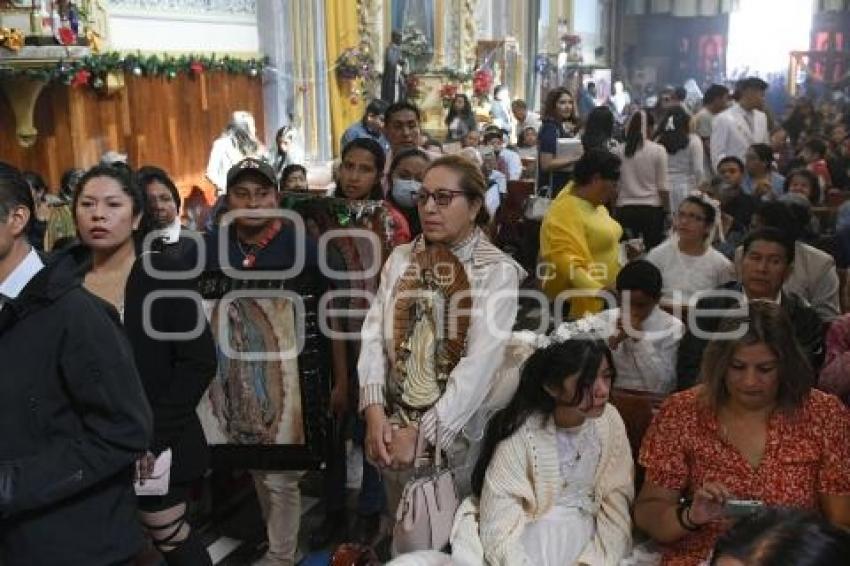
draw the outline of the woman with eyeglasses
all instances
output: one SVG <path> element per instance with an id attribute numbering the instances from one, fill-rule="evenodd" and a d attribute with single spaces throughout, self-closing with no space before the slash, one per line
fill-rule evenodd
<path id="1" fill-rule="evenodd" d="M 842 529 L 850 525 L 850 413 L 837 398 L 813 388 L 814 373 L 796 338 L 789 317 L 778 304 L 762 300 L 748 303 L 746 316 L 724 319 L 702 358 L 701 384 L 673 395 L 665 401 L 643 438 L 639 461 L 646 471 L 645 481 L 634 507 L 635 524 L 662 546 L 662 566 L 697 566 L 709 559 L 717 538 L 729 529 L 733 519 L 767 507 L 795 508 L 815 513 Z"/>
<path id="2" fill-rule="evenodd" d="M 360 384 L 360 407 L 367 421 L 366 457 L 381 468 L 387 492 L 387 511 L 394 518 L 405 483 L 412 475 L 417 438 L 421 435 L 430 452 L 436 445 L 450 456 L 461 496 L 469 493 L 470 466 L 466 461 L 472 443 L 481 436 L 482 418 L 476 418 L 493 384 L 496 370 L 501 362 L 516 317 L 518 286 L 526 274 L 518 264 L 491 244 L 482 228 L 489 221 L 484 208 L 485 181 L 479 167 L 464 157 L 451 154 L 429 164 L 416 199 L 423 232 L 412 243 L 396 247 L 384 266 L 380 287 L 363 324 L 358 369 Z"/>
<path id="3" fill-rule="evenodd" d="M 717 230 L 718 211 L 707 196 L 700 194 L 686 197 L 679 206 L 673 220 L 674 229 L 669 238 L 648 253 L 647 260 L 654 264 L 663 274 L 663 294 L 662 303 L 670 306 L 687 305 L 693 294 L 699 291 L 713 289 L 736 279 L 735 269 L 731 261 L 711 246 Z"/>

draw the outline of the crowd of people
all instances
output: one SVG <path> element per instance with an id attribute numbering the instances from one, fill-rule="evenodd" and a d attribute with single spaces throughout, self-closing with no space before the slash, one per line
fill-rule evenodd
<path id="1" fill-rule="evenodd" d="M 352 438 L 337 438 L 328 449 L 324 492 L 325 520 L 309 538 L 316 549 L 354 541 L 361 560 L 376 551 L 394 562 L 472 565 L 773 564 L 780 546 L 823 565 L 843 562 L 850 549 L 850 317 L 843 291 L 850 250 L 850 106 L 798 99 L 785 117 L 765 110 L 766 82 L 747 77 L 733 87 L 710 85 L 698 109 L 677 89 L 665 90 L 652 108 L 631 100 L 621 85 L 610 104 L 598 106 L 561 86 L 547 93 L 540 116 L 497 86 L 489 120 L 482 125 L 465 94 L 457 94 L 446 115 L 444 144 L 422 130 L 420 109 L 410 101 L 371 101 L 361 120 L 345 132 L 331 190 L 313 197 L 380 203 L 386 214 L 390 252 L 381 268 L 380 282 L 354 342 L 328 336 L 329 417 L 354 422 Z M 269 212 L 287 206 L 286 193 L 307 193 L 309 176 L 290 127 L 278 131 L 271 152 L 258 141 L 251 116 L 239 111 L 213 147 L 207 174 L 220 196 L 203 234 L 182 226 L 180 193 L 167 171 L 112 155 L 88 170 L 69 170 L 58 189 L 49 188 L 39 175 L 0 164 L 0 357 L 5 367 L 0 404 L 0 552 L 4 565 L 132 564 L 145 552 L 158 553 L 170 566 L 212 564 L 188 516 L 192 490 L 210 466 L 209 451 L 196 410 L 223 356 L 194 302 L 178 295 L 196 288 L 197 279 L 161 276 L 201 265 L 204 271 L 279 272 L 298 266 L 323 292 L 345 286 L 322 268 L 327 261 L 344 273 L 344 257 L 321 258 L 313 238 L 299 239 L 290 223 Z M 300 514 L 300 471 L 252 470 L 267 530 L 268 552 L 257 564 L 270 566 L 296 563 Z M 430 516 L 429 534 L 410 546 L 410 498 L 424 458 L 448 460 L 458 509 Z M 515 180 L 530 183 L 545 213 L 518 221 L 539 247 L 532 263 L 499 246 L 498 234 Z M 353 530 L 345 501 L 347 439 L 365 456 Z M 167 449 L 172 455 L 169 487 L 163 495 L 135 495 Z M 530 313 L 521 293 L 538 290 L 533 332 L 516 328 Z M 407 299 L 414 281 L 429 291 L 430 300 Z M 165 292 L 152 309 L 147 297 Z"/>

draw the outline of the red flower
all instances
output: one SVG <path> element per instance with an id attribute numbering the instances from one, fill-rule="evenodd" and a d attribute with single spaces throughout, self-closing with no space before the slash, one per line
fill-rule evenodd
<path id="1" fill-rule="evenodd" d="M 197 61 L 193 61 L 190 65 L 190 69 L 195 75 L 199 75 L 203 73 L 205 69 L 203 64 L 201 62 Z"/>
<path id="2" fill-rule="evenodd" d="M 88 70 L 84 69 L 79 69 L 75 74 L 71 83 L 71 85 L 75 87 L 84 86 L 88 84 L 91 74 Z"/>
<path id="3" fill-rule="evenodd" d="M 493 75 L 490 69 L 483 68 L 475 71 L 473 78 L 473 91 L 475 96 L 484 96 L 488 94 L 493 87 Z"/>
<path id="4" fill-rule="evenodd" d="M 62 45 L 72 45 L 76 43 L 76 35 L 70 27 L 61 27 L 58 32 L 58 39 Z"/>
<path id="5" fill-rule="evenodd" d="M 454 84 L 446 84 L 441 87 L 440 95 L 444 98 L 448 98 L 453 97 L 457 94 L 458 86 Z"/>

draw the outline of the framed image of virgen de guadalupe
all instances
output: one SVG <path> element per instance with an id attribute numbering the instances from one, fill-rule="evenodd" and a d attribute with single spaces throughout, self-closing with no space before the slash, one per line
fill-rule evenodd
<path id="1" fill-rule="evenodd" d="M 314 277 L 299 277 L 289 280 L 256 280 L 234 279 L 219 271 L 205 272 L 200 278 L 199 287 L 205 310 L 217 347 L 218 371 L 197 409 L 207 441 L 212 448 L 214 466 L 247 469 L 285 470 L 317 469 L 323 465 L 329 428 L 329 344 L 319 330 L 317 311 L 321 290 Z"/>

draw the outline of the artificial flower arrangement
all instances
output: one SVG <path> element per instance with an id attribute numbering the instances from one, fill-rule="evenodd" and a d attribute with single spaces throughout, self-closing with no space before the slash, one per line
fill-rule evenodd
<path id="1" fill-rule="evenodd" d="M 450 108 L 453 103 L 456 96 L 460 91 L 459 85 L 450 83 L 448 84 L 443 84 L 440 89 L 439 93 L 442 101 L 443 108 Z"/>
<path id="2" fill-rule="evenodd" d="M 473 75 L 473 95 L 483 104 L 489 97 L 494 85 L 494 79 L 492 70 L 485 67 L 483 67 L 476 70 Z"/>
<path id="3" fill-rule="evenodd" d="M 365 80 L 373 80 L 377 75 L 371 55 L 365 47 L 361 46 L 353 47 L 346 49 L 340 54 L 335 63 L 335 69 L 339 79 L 350 80 L 361 78 Z"/>

